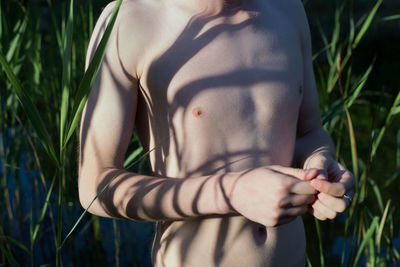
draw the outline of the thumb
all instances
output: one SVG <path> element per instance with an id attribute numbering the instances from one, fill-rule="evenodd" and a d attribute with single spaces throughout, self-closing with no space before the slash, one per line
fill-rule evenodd
<path id="1" fill-rule="evenodd" d="M 323 157 L 317 156 L 313 156 L 315 157 L 311 157 L 309 160 L 308 159 L 304 165 L 304 168 L 308 170 L 312 169 L 316 169 L 317 170 L 317 174 L 315 178 L 322 180 L 328 180 L 328 161 Z"/>

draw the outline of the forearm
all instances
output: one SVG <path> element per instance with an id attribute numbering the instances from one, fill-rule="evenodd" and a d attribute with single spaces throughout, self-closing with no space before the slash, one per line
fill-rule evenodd
<path id="1" fill-rule="evenodd" d="M 221 215 L 231 213 L 222 185 L 222 179 L 224 179 L 224 184 L 234 179 L 235 174 L 215 175 L 181 179 L 175 178 L 164 178 L 140 175 L 118 169 L 107 169 L 97 175 L 96 181 L 102 181 L 98 183 L 91 183 L 85 184 L 82 180 L 79 187 L 80 195 L 82 206 L 92 213 L 101 216 L 126 218 L 134 220 L 154 221 L 165 220 L 176 220 L 207 215 Z M 95 197 L 109 183 L 107 187 L 91 205 L 89 204 Z"/>
<path id="2" fill-rule="evenodd" d="M 308 159 L 319 154 L 326 154 L 331 155 L 333 158 L 335 154 L 335 149 L 332 140 L 326 131 L 321 127 L 320 127 L 308 132 L 304 135 L 296 139 L 296 143 L 294 159 L 295 162 L 298 167 L 306 167 L 305 164 Z"/>

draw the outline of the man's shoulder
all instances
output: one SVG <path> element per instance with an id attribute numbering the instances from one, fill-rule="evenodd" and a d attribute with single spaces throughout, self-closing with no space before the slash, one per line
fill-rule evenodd
<path id="1" fill-rule="evenodd" d="M 151 42 L 154 35 L 154 32 L 157 27 L 158 20 L 154 19 L 162 10 L 161 4 L 155 0 L 124 0 L 121 5 L 110 37 L 107 50 L 111 57 L 117 56 L 128 63 L 127 65 L 137 65 L 142 56 L 144 48 Z M 89 55 L 88 59 L 92 57 L 94 50 L 97 46 L 103 34 L 115 8 L 117 1 L 113 1 L 106 6 L 102 11 L 96 23 L 96 25 L 93 31 L 88 51 Z M 135 66 L 131 68 L 136 68 Z"/>
<path id="2" fill-rule="evenodd" d="M 126 30 L 133 34 L 143 34 L 149 32 L 149 28 L 153 27 L 156 21 L 154 18 L 156 17 L 158 13 L 162 10 L 160 2 L 155 0 L 126 0 L 122 2 L 117 18 L 116 22 L 116 26 L 122 30 Z M 99 18 L 99 22 L 107 22 L 111 15 L 116 5 L 116 1 L 113 1 L 106 6 L 101 14 Z"/>
<path id="3" fill-rule="evenodd" d="M 299 32 L 300 36 L 304 37 L 304 36 L 308 35 L 309 27 L 304 5 L 302 1 L 300 0 L 275 0 L 275 1 L 279 7 L 280 10 L 284 13 L 286 18 L 290 21 Z"/>

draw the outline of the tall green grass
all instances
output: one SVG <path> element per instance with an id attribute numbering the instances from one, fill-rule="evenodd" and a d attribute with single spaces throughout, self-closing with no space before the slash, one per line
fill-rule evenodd
<path id="1" fill-rule="evenodd" d="M 44 238 L 51 238 L 53 246 L 50 265 L 62 266 L 63 255 L 68 254 L 79 227 L 89 227 L 94 244 L 99 244 L 102 234 L 98 218 L 81 210 L 78 215 L 70 210 L 70 205 L 78 205 L 76 181 L 77 177 L 77 127 L 81 112 L 104 54 L 105 46 L 121 1 L 118 1 L 108 27 L 89 67 L 84 74 L 84 59 L 94 20 L 99 12 L 96 2 L 88 1 L 58 1 L 46 0 L 44 7 L 32 1 L 0 2 L 0 62 L 1 66 L 0 139 L 0 262 L 12 266 L 37 262 L 37 251 L 44 243 Z M 337 1 L 336 11 L 332 10 L 332 29 L 320 26 L 318 32 L 312 32 L 323 42 L 322 49 L 315 52 L 314 58 L 316 79 L 319 92 L 324 127 L 333 137 L 337 146 L 337 158 L 353 171 L 357 180 L 356 193 L 350 210 L 333 223 L 315 221 L 307 217 L 307 232 L 317 232 L 316 236 L 310 236 L 308 255 L 308 264 L 314 266 L 332 265 L 331 247 L 337 236 L 343 237 L 342 253 L 333 265 L 356 266 L 362 263 L 377 266 L 400 263 L 400 254 L 393 242 L 399 230 L 398 210 L 399 204 L 385 193 L 388 188 L 400 185 L 400 130 L 397 129 L 397 138 L 386 133 L 395 131 L 392 124 L 397 121 L 400 110 L 400 88 L 368 88 L 369 82 L 374 79 L 375 61 L 372 57 L 369 65 L 360 67 L 355 65 L 354 58 L 359 48 L 375 28 L 386 23 L 391 23 L 400 19 L 400 13 L 384 17 L 378 15 L 383 1 L 371 2 L 368 13 L 358 18 L 353 12 L 357 9 L 352 1 Z M 379 155 L 382 145 L 389 141 L 397 144 L 388 148 L 397 160 L 392 169 L 386 169 L 382 177 L 377 177 L 376 168 L 379 164 Z M 124 166 L 142 166 L 144 157 L 135 134 Z M 117 222 L 113 221 L 115 256 L 114 265 L 119 266 L 119 255 L 123 254 L 117 237 L 120 230 Z M 27 182 L 31 185 L 32 202 L 27 212 L 24 202 L 24 187 Z M 32 170 L 28 181 L 21 181 L 21 174 L 24 169 Z M 28 234 L 19 233 L 18 227 L 25 224 L 27 219 L 29 227 Z M 101 249 L 96 246 L 89 253 L 101 257 Z M 361 124 L 368 124 L 369 130 L 360 131 Z M 363 115 L 369 110 L 374 114 L 370 118 Z M 47 17 L 43 17 L 43 10 L 47 11 Z"/>

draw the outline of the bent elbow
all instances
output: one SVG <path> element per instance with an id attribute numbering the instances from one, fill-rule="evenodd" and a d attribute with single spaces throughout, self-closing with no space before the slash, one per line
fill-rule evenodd
<path id="1" fill-rule="evenodd" d="M 103 212 L 101 212 L 101 206 L 98 202 L 96 192 L 97 191 L 92 189 L 96 186 L 96 185 L 92 182 L 96 180 L 86 175 L 82 175 L 83 171 L 81 169 L 81 175 L 79 175 L 78 186 L 78 191 L 79 201 L 83 209 L 88 211 L 90 213 L 98 216 L 109 217 L 108 215 Z"/>

